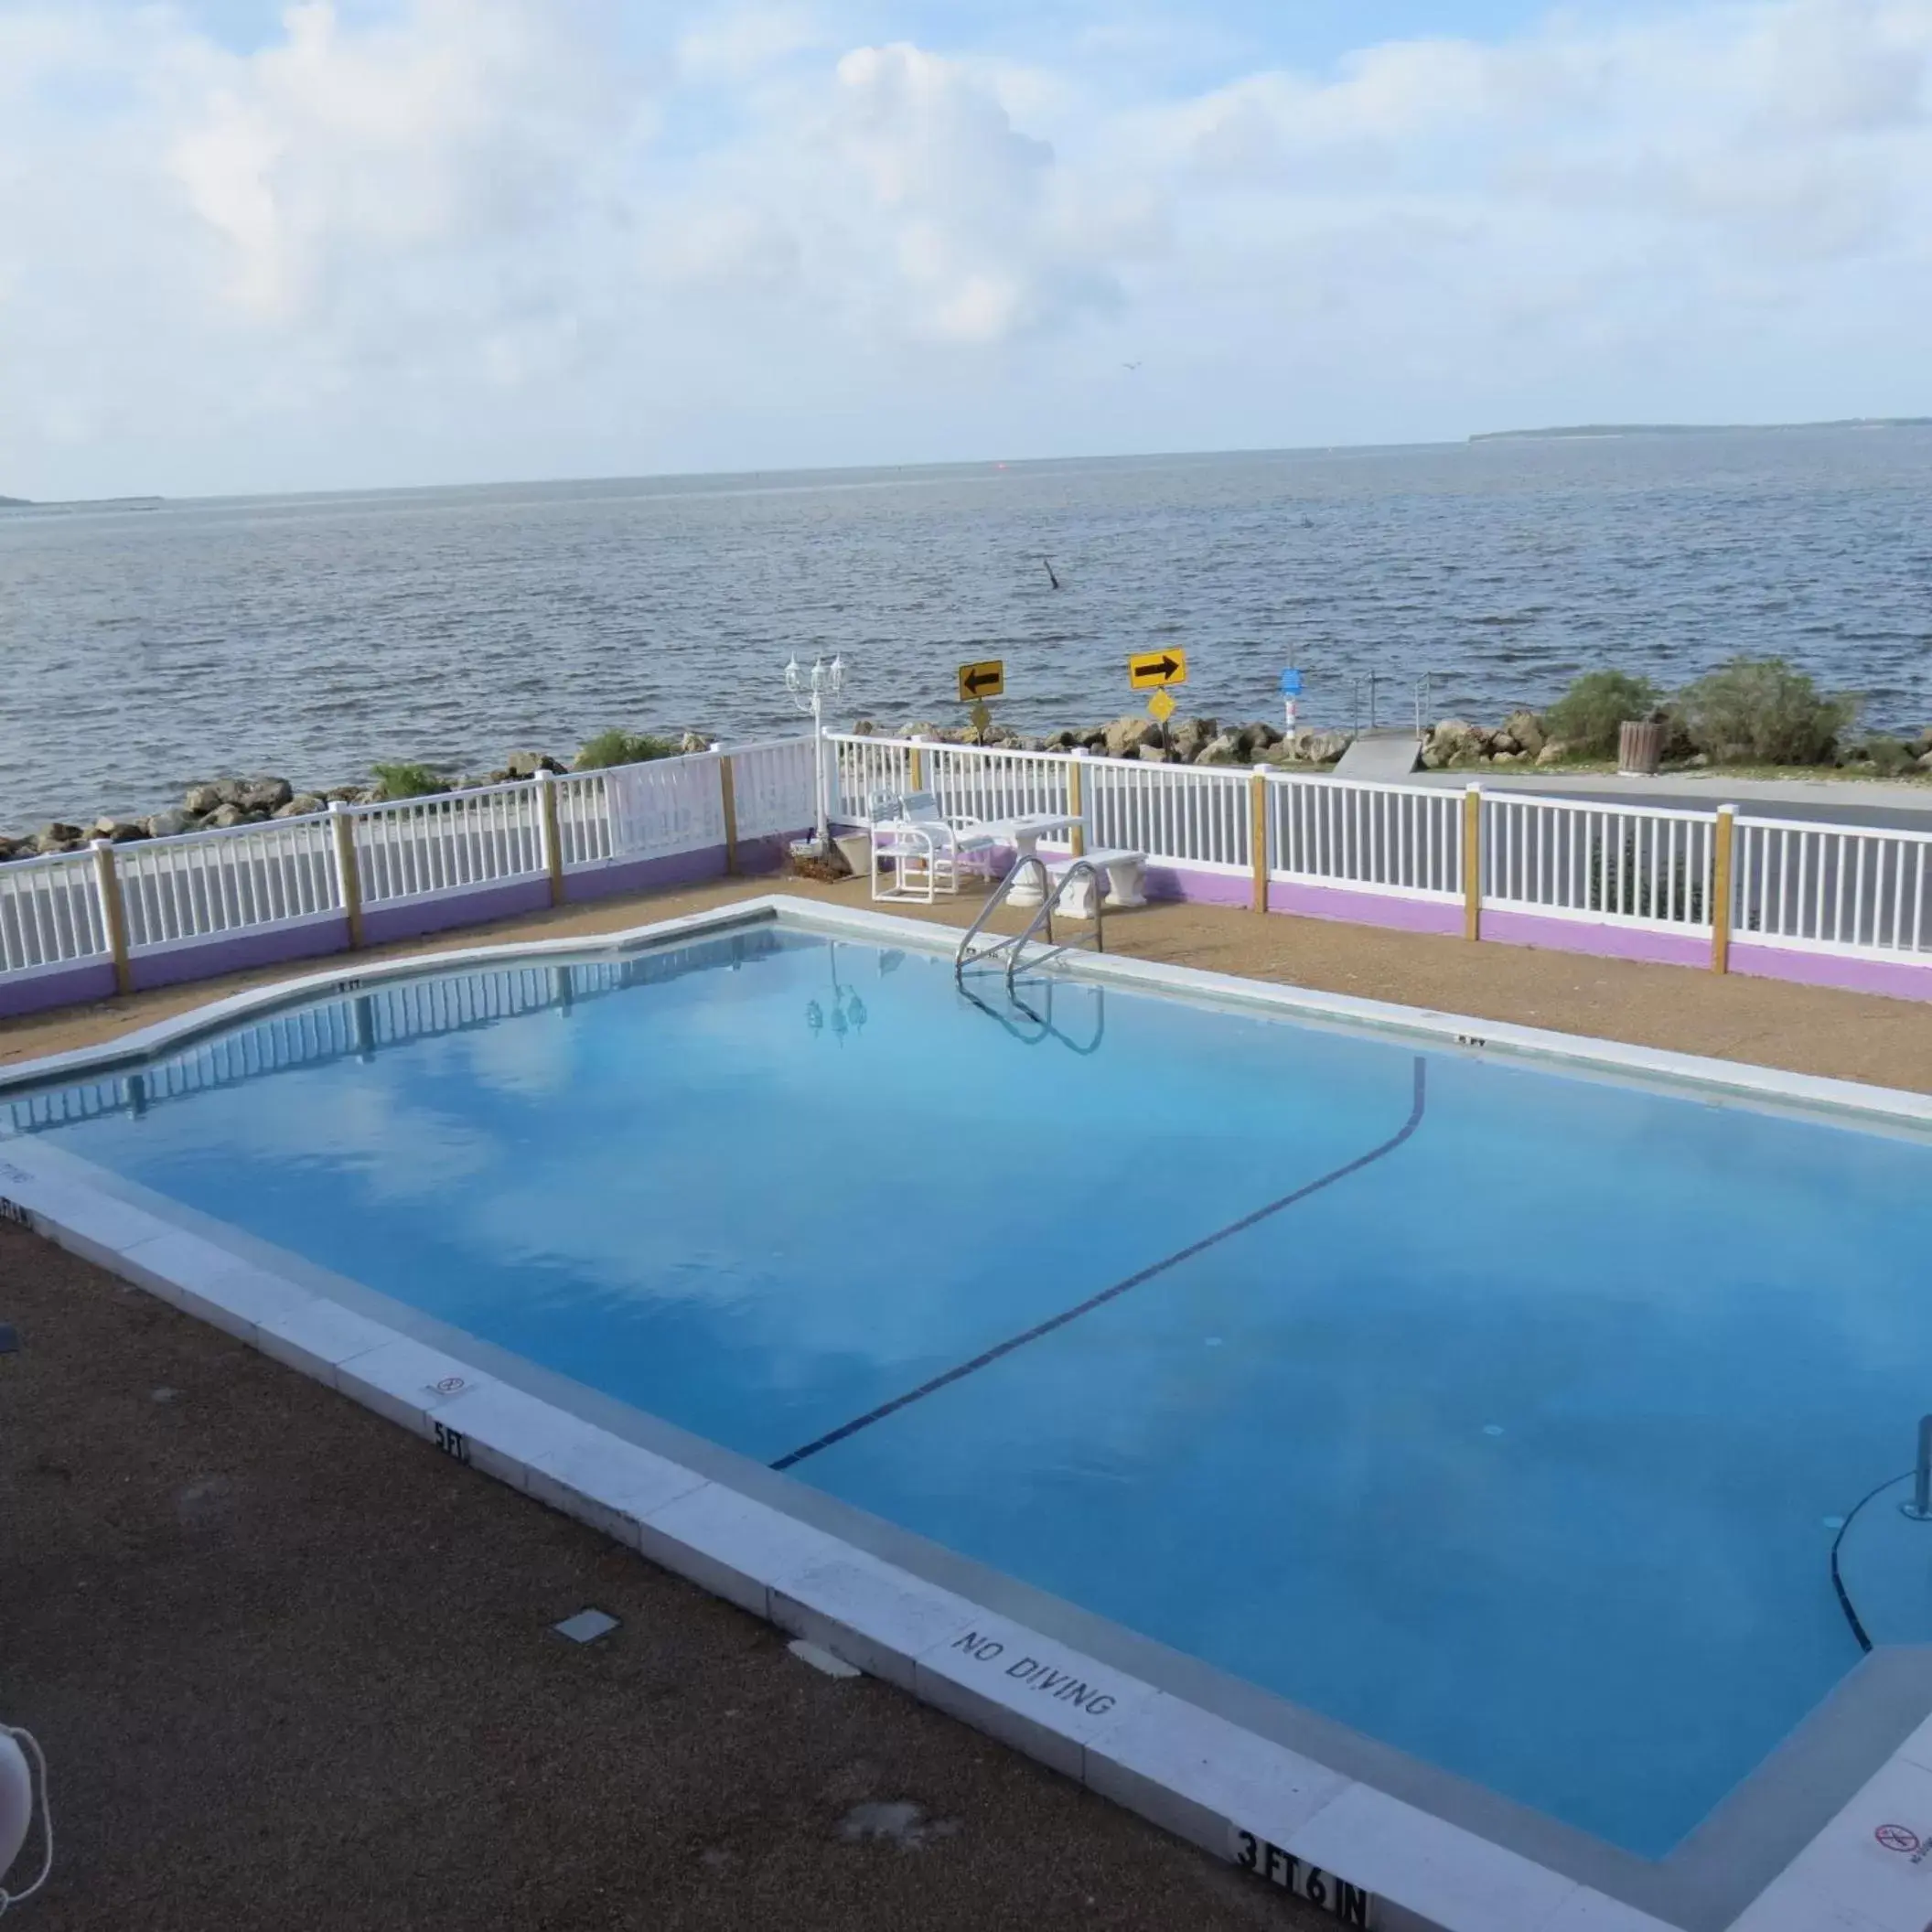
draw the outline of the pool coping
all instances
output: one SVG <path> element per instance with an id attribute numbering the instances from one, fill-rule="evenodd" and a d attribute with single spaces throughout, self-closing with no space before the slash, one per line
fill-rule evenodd
<path id="1" fill-rule="evenodd" d="M 1215 1710 L 1211 1669 L 1175 1675 L 1156 1645 L 1108 1646 L 1065 1639 L 1115 1627 L 1026 1590 L 983 1587 L 991 1573 L 956 1559 L 946 1587 L 918 1537 L 855 1540 L 858 1511 L 606 1398 L 605 1425 L 501 1372 L 515 1359 L 456 1331 L 397 1315 L 384 1298 L 191 1217 L 158 1214 L 79 1157 L 11 1132 L 0 1137 L 0 1212 L 381 1413 L 451 1454 L 596 1527 L 683 1576 L 993 1734 L 1196 1844 L 1290 1889 L 1356 1887 L 1376 1899 L 1377 1925 L 1460 1932 L 1633 1932 L 1671 1925 L 1701 1932 L 1725 1922 L 1702 1910 L 1661 1917 L 1405 1797 Z M 1932 1124 L 1932 1098 L 1120 958 L 1077 952 L 1056 962 L 1068 976 L 1424 1041 L 1436 1047 L 1523 1057 L 1905 1129 Z M 1742 1932 L 1831 1925 L 1919 1932 L 1932 1915 L 1932 1862 L 1888 1849 L 1877 1828 L 1932 1839 L 1932 1649 L 1869 1657 L 1827 1704 L 1864 1676 L 1863 1702 L 1884 1716 L 1907 1701 L 1923 1718 L 1730 1923 Z M 534 960 L 600 959 L 766 924 L 946 952 L 957 935 L 930 924 L 776 894 L 610 935 L 452 950 L 310 975 L 226 997 L 113 1041 L 0 1069 L 0 1095 L 134 1065 L 262 1012 L 401 980 Z M 1463 1783 L 1425 1766 L 1419 1794 Z M 652 1428 L 622 1430 L 617 1410 Z M 1583 1837 L 1557 1825 L 1551 1841 Z"/>

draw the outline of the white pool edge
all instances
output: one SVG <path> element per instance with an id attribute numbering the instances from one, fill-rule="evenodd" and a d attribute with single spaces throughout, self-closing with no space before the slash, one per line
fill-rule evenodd
<path id="1" fill-rule="evenodd" d="M 453 1456 L 586 1523 L 692 1582 L 904 1689 L 1223 1859 L 1361 1888 L 1388 1932 L 1660 1932 L 1666 1922 L 970 1601 L 675 1459 L 649 1450 L 86 1182 L 81 1161 L 15 1135 L 0 1140 L 0 1210 L 66 1249 L 360 1402 Z M 1926 1097 L 1134 961 L 1079 955 L 1080 975 L 1459 1044 L 1893 1121 L 1932 1122 Z M 1895 1820 L 1932 1838 L 1932 1720 L 1915 1732 L 1733 1922 L 1736 1932 L 1798 1932 L 1823 1927 L 1920 1932 L 1932 1916 L 1932 1867 L 1885 1850 L 1876 1828 Z M 0 1072 L 0 1095 L 20 1085 L 89 1076 L 273 1006 L 395 979 L 563 954 L 584 956 L 698 936 L 781 913 L 790 925 L 933 949 L 948 936 L 930 925 L 775 895 L 606 937 L 467 949 L 302 977 L 209 1004 L 110 1044 L 23 1063 Z"/>

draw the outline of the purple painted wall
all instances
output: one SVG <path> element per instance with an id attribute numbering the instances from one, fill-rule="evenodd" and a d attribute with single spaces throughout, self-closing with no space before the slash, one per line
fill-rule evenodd
<path id="1" fill-rule="evenodd" d="M 1830 954 L 1794 952 L 1733 939 L 1728 961 L 1731 972 L 1917 1000 L 1932 1000 L 1932 961 L 1925 964 L 1851 958 Z"/>
<path id="2" fill-rule="evenodd" d="M 134 989 L 144 990 L 212 977 L 287 961 L 335 953 L 348 949 L 347 918 L 339 917 L 291 929 L 245 933 L 149 955 L 135 954 L 130 961 Z"/>
<path id="3" fill-rule="evenodd" d="M 1247 907 L 1251 903 L 1251 884 L 1246 876 L 1151 864 L 1145 868 L 1143 890 L 1150 900 Z"/>
<path id="4" fill-rule="evenodd" d="M 1637 961 L 1710 968 L 1712 946 L 1708 936 L 1654 931 L 1486 907 L 1480 918 L 1481 940 Z"/>
<path id="5" fill-rule="evenodd" d="M 0 977 L 0 1018 L 16 1016 L 56 1007 L 84 1004 L 112 997 L 116 990 L 112 961 L 80 964 L 65 971 L 51 971 L 30 978 L 10 981 Z"/>
<path id="6" fill-rule="evenodd" d="M 1270 912 L 1456 937 L 1463 931 L 1464 909 L 1460 903 L 1403 899 L 1334 887 L 1272 880 L 1269 892 Z"/>
<path id="7" fill-rule="evenodd" d="M 666 857 L 615 863 L 564 876 L 565 902 L 575 903 L 620 895 L 705 882 L 724 875 L 725 849 L 721 845 Z M 776 843 L 782 853 L 783 842 L 749 842 L 740 848 L 740 870 L 765 869 L 764 865 L 746 864 L 747 855 L 756 859 L 766 846 Z"/>
<path id="8" fill-rule="evenodd" d="M 439 899 L 364 907 L 363 919 L 364 942 L 371 945 L 547 909 L 550 904 L 548 877 L 542 876 L 488 886 Z"/>

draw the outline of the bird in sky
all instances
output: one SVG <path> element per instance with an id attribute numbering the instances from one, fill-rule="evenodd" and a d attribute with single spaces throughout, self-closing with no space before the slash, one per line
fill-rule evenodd
<path id="1" fill-rule="evenodd" d="M 1142 368 L 1143 364 L 1141 360 L 1129 360 L 1122 363 L 1122 367 L 1130 371 L 1136 371 Z"/>

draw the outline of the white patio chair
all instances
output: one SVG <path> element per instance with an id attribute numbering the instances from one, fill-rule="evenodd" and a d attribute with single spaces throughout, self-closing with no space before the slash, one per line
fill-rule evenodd
<path id="1" fill-rule="evenodd" d="M 872 899 L 931 904 L 939 893 L 956 894 L 963 876 L 989 875 L 1001 842 L 982 821 L 967 816 L 953 821 L 945 818 L 933 793 L 921 791 L 901 796 L 876 794 L 872 798 Z"/>

